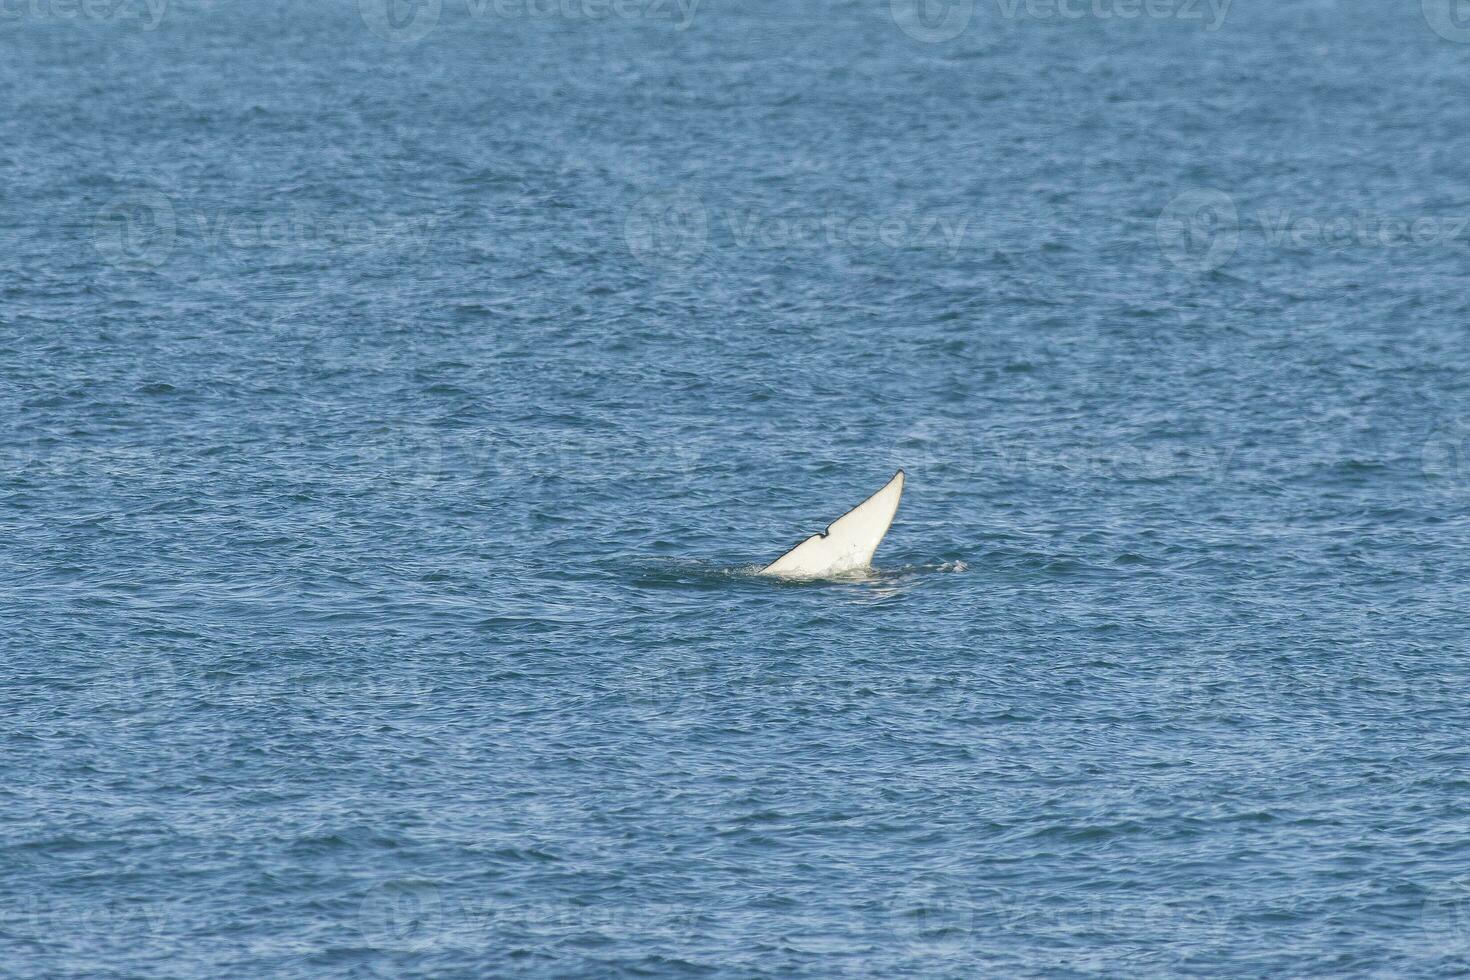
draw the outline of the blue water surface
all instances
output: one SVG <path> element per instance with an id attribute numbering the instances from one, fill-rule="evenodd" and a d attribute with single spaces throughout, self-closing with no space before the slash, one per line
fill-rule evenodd
<path id="1" fill-rule="evenodd" d="M 0 974 L 9 977 L 692 977 L 1443 976 L 1470 971 L 1470 519 L 1470 28 L 1450 2 L 1039 0 L 359 0 L 10 0 L 0 18 Z M 882 484 L 904 466 L 909 489 L 871 577 L 783 585 L 751 572 Z"/>

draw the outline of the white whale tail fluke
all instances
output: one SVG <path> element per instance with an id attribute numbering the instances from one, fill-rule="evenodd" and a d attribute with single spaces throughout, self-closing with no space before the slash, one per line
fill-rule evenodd
<path id="1" fill-rule="evenodd" d="M 898 507 L 905 480 L 904 472 L 900 469 L 885 486 L 830 524 L 824 532 L 808 537 L 764 568 L 759 574 L 803 579 L 824 578 L 868 568 L 875 551 L 889 529 Z"/>

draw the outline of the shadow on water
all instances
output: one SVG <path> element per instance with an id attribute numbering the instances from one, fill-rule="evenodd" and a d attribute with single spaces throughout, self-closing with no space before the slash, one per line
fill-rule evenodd
<path id="1" fill-rule="evenodd" d="M 632 559 L 623 564 L 634 585 L 642 588 L 711 591 L 737 589 L 752 592 L 783 590 L 855 592 L 882 597 L 901 594 L 939 575 L 967 571 L 970 567 L 963 561 L 915 564 L 862 570 L 822 579 L 793 579 L 760 575 L 762 565 L 729 565 L 710 560 L 674 558 Z"/>

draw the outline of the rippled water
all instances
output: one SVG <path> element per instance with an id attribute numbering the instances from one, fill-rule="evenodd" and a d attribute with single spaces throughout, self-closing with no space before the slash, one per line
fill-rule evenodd
<path id="1" fill-rule="evenodd" d="M 1448 3 L 906 3 L 427 3 L 141 2 L 110 9 L 31 0 L 0 7 L 1 537 L 0 973 L 10 976 L 1240 976 L 1437 975 L 1470 969 L 1467 586 L 1470 145 L 1470 35 Z M 903 465 L 909 490 L 873 574 L 833 583 L 773 583 L 751 573 L 879 486 Z"/>

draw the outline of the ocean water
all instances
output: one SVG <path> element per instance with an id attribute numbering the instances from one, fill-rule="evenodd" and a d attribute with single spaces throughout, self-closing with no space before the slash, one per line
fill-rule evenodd
<path id="1" fill-rule="evenodd" d="M 1470 551 L 1470 101 L 1470 25 L 1450 3 L 975 0 L 971 3 L 709 0 L 346 2 L 0 3 L 0 862 L 0 975 L 8 977 L 489 977 L 1440 976 L 1470 971 Z M 909 490 L 870 577 L 782 585 L 751 574 L 902 468 Z"/>

